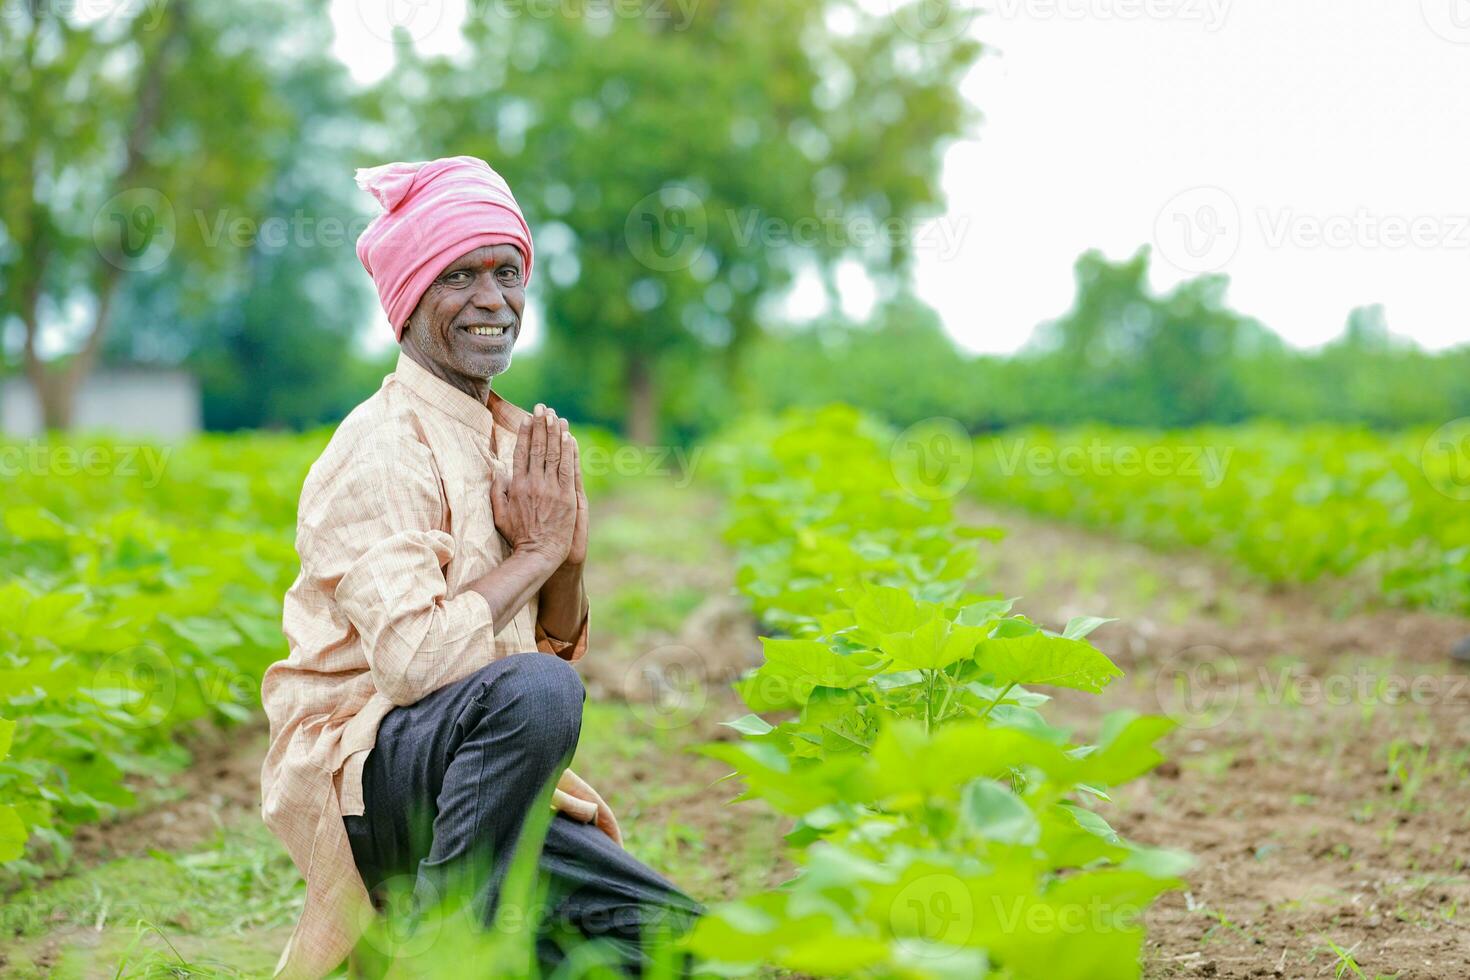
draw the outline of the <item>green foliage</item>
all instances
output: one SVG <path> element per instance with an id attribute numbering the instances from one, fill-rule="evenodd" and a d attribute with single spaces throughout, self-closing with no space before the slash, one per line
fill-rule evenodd
<path id="1" fill-rule="evenodd" d="M 197 722 L 233 723 L 257 712 L 261 675 L 288 651 L 280 630 L 281 599 L 299 569 L 293 538 L 301 484 L 331 433 L 319 430 L 302 435 L 203 436 L 178 446 L 136 445 L 95 437 L 0 444 L 7 475 L 0 489 L 0 563 L 8 570 L 0 595 L 0 861 L 25 876 L 43 869 L 21 855 L 27 838 L 47 844 L 51 861 L 64 864 L 70 852 L 67 839 L 74 826 L 114 814 L 136 802 L 133 788 L 176 771 L 190 761 L 177 737 Z M 584 458 L 613 459 L 622 446 L 603 430 L 578 430 Z M 594 498 L 624 475 L 592 467 L 584 482 Z"/>
<path id="2" fill-rule="evenodd" d="M 865 262 L 879 279 L 894 279 L 908 264 L 912 236 L 901 231 L 938 211 L 940 154 L 970 119 L 957 84 L 980 50 L 969 38 L 919 40 L 902 31 L 896 18 L 840 0 L 795 5 L 783 0 L 753 0 L 738 7 L 699 5 L 629 16 L 567 6 L 546 16 L 472 17 L 464 32 L 473 50 L 467 57 L 422 61 L 408 47 L 379 94 L 389 128 L 413 135 L 424 154 L 479 154 L 507 177 L 537 234 L 540 293 L 545 302 L 552 349 L 567 369 L 551 399 L 578 418 L 636 417 L 672 390 L 701 393 L 686 382 L 706 367 L 753 335 L 762 303 L 789 285 L 804 266 L 829 272 L 843 255 Z M 847 32 L 827 26 L 837 16 L 852 24 Z M 900 234 L 874 233 L 892 221 Z"/>
<path id="3" fill-rule="evenodd" d="M 20 4 L 0 20 L 0 61 L 11 93 L 0 105 L 0 128 L 7 136 L 0 167 L 0 322 L 21 324 L 28 373 L 50 393 L 43 400 L 49 425 L 66 424 L 71 393 L 96 357 L 125 276 L 149 278 L 164 260 L 189 271 L 173 278 L 174 291 L 181 301 L 210 295 L 237 265 L 235 250 L 215 247 L 201 230 L 197 215 L 258 215 L 262 203 L 257 194 L 269 171 L 269 147 L 286 136 L 287 115 L 265 65 L 291 57 L 282 24 L 287 7 L 262 3 L 245 12 L 215 5 L 176 2 L 111 10 L 92 18 L 72 5 Z M 45 369 L 43 360 L 63 336 L 75 358 L 60 369 Z M 85 323 L 77 344 L 76 320 Z"/>
<path id="4" fill-rule="evenodd" d="M 698 925 L 691 944 L 715 973 L 746 974 L 766 963 L 818 975 L 889 977 L 978 977 L 993 969 L 1010 977 L 1137 977 L 1142 941 L 1141 912 L 1190 865 L 1187 856 L 1130 845 L 1083 801 L 1144 773 L 1163 759 L 1153 744 L 1172 727 L 1166 719 L 1122 713 L 1109 716 L 1095 745 L 1076 744 L 1040 712 L 1049 699 L 1032 684 L 1098 692 L 1122 672 L 1082 637 L 1103 620 L 1075 620 L 1063 636 L 1012 613 L 1010 600 L 972 592 L 976 532 L 956 526 L 946 500 L 926 501 L 907 494 L 886 452 L 893 435 L 849 408 L 833 408 L 735 432 L 722 451 L 736 482 L 729 536 L 740 556 L 740 584 L 762 621 L 786 635 L 765 639 L 765 662 L 737 685 L 752 711 L 782 713 L 774 723 L 753 714 L 729 723 L 744 738 L 703 750 L 734 767 L 746 791 L 797 822 L 787 838 L 801 872 L 780 889 L 720 906 Z"/>
<path id="5" fill-rule="evenodd" d="M 2 446 L 6 459 L 27 461 L 4 484 L 0 558 L 9 573 L 0 591 L 0 660 L 4 664 L 0 714 L 9 720 L 0 731 L 11 757 L 0 762 L 0 854 L 8 861 L 20 857 L 15 817 L 63 863 L 70 852 L 65 838 L 75 825 L 115 813 L 135 800 L 129 784 L 176 770 L 189 760 L 173 736 L 196 720 L 243 721 L 257 706 L 260 675 L 286 652 L 279 626 L 279 599 L 296 573 L 292 534 L 299 484 L 325 439 L 312 437 L 203 438 L 183 447 L 126 446 L 100 440 Z M 22 859 L 11 869 L 33 874 L 40 868 Z"/>
<path id="6" fill-rule="evenodd" d="M 1227 557 L 1272 582 L 1300 583 L 1341 576 L 1362 576 L 1388 601 L 1464 613 L 1470 610 L 1470 512 L 1465 505 L 1464 445 L 1454 441 L 1454 433 L 1434 439 L 1428 429 L 1383 435 L 1359 429 L 1318 426 L 1294 428 L 1264 423 L 1240 427 L 1207 427 L 1170 432 L 1092 426 L 1064 430 L 1026 429 L 980 439 L 975 445 L 972 485 L 982 498 L 1099 528 L 1160 547 L 1198 547 Z"/>
<path id="7" fill-rule="evenodd" d="M 1015 356 L 969 356 L 957 350 L 935 313 L 904 292 L 880 306 L 866 324 L 826 321 L 799 329 L 772 330 L 751 343 L 737 382 L 745 407 L 768 411 L 843 401 L 903 427 L 931 417 L 953 418 L 972 432 L 1031 425 L 1072 425 L 1092 421 L 1122 426 L 1172 427 L 1233 424 L 1249 419 L 1271 419 L 1298 424 L 1331 422 L 1389 429 L 1439 424 L 1470 415 L 1470 346 L 1431 354 L 1390 336 L 1374 308 L 1355 311 L 1342 337 L 1320 350 L 1299 351 L 1226 305 L 1226 279 L 1213 276 L 1187 281 L 1160 296 L 1149 287 L 1147 250 L 1116 264 L 1093 252 L 1079 257 L 1076 266 L 1077 289 L 1071 310 L 1039 328 L 1032 342 Z"/>

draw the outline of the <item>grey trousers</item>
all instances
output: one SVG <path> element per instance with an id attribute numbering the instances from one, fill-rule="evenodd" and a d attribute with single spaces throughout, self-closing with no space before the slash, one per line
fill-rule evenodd
<path id="1" fill-rule="evenodd" d="M 422 913 L 450 895 L 469 900 L 473 914 L 486 925 L 493 921 L 500 892 L 527 814 L 547 785 L 571 759 L 579 738 L 585 689 L 571 664 L 543 652 L 509 655 L 411 705 L 395 708 L 384 717 L 363 771 L 364 814 L 343 817 L 355 863 L 376 903 L 385 901 L 390 890 L 413 891 L 413 906 Z M 612 841 L 597 827 L 559 814 L 551 820 L 538 864 L 547 896 L 538 955 L 544 973 L 562 963 L 566 935 L 589 938 L 625 972 L 638 975 L 648 962 L 643 939 L 654 931 L 686 932 L 703 907 Z"/>

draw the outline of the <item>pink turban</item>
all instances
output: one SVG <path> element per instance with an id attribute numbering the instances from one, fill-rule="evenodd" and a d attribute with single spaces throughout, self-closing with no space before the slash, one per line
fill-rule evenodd
<path id="1" fill-rule="evenodd" d="M 457 155 L 428 162 L 392 163 L 355 172 L 358 186 L 372 193 L 386 210 L 369 223 L 358 239 L 356 250 L 361 262 L 372 277 L 397 340 L 425 290 L 441 272 L 460 256 L 485 245 L 514 244 L 524 256 L 524 279 L 529 284 L 533 252 L 531 234 L 520 209 L 504 179 L 479 158 Z"/>

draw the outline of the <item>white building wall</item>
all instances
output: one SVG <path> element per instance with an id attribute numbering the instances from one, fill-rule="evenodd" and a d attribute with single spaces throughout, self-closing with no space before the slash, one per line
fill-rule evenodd
<path id="1" fill-rule="evenodd" d="M 109 431 L 115 434 L 164 440 L 175 440 L 197 433 L 202 427 L 201 398 L 197 379 L 185 372 L 143 370 L 99 370 L 84 380 L 78 390 L 73 417 L 73 429 L 92 431 Z M 39 405 L 28 379 L 13 377 L 0 382 L 0 430 L 12 437 L 32 437 L 43 431 Z"/>

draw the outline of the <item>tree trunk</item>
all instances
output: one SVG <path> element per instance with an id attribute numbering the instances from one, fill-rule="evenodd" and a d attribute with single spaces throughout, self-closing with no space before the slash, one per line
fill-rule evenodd
<path id="1" fill-rule="evenodd" d="M 628 395 L 628 405 L 625 427 L 626 436 L 635 444 L 650 445 L 656 441 L 658 433 L 658 408 L 656 388 L 647 356 L 639 352 L 628 356 L 625 369 L 625 379 Z"/>
<path id="2" fill-rule="evenodd" d="M 35 391 L 41 411 L 43 427 L 46 431 L 70 429 L 72 422 L 76 386 L 71 371 L 51 371 L 42 367 L 39 372 L 29 373 L 29 379 Z"/>
<path id="3" fill-rule="evenodd" d="M 93 282 L 97 306 L 91 329 L 80 351 L 67 364 L 53 370 L 39 355 L 39 300 L 43 269 L 50 252 L 46 238 L 37 231 L 44 228 L 39 202 L 34 202 L 31 226 L 31 250 L 35 253 L 32 274 L 23 281 L 26 373 L 34 389 L 46 430 L 67 429 L 71 426 L 76 392 L 96 363 L 107 325 L 121 270 L 103 260 Z M 113 184 L 113 189 L 128 189 L 143 169 L 147 144 L 159 133 L 166 67 L 172 49 L 183 42 L 189 0 L 175 0 L 169 7 L 170 20 L 168 31 L 145 57 L 136 104 L 125 147 L 123 166 Z M 35 160 L 28 160 L 28 168 L 33 177 Z M 32 22 L 39 29 L 38 16 Z"/>

